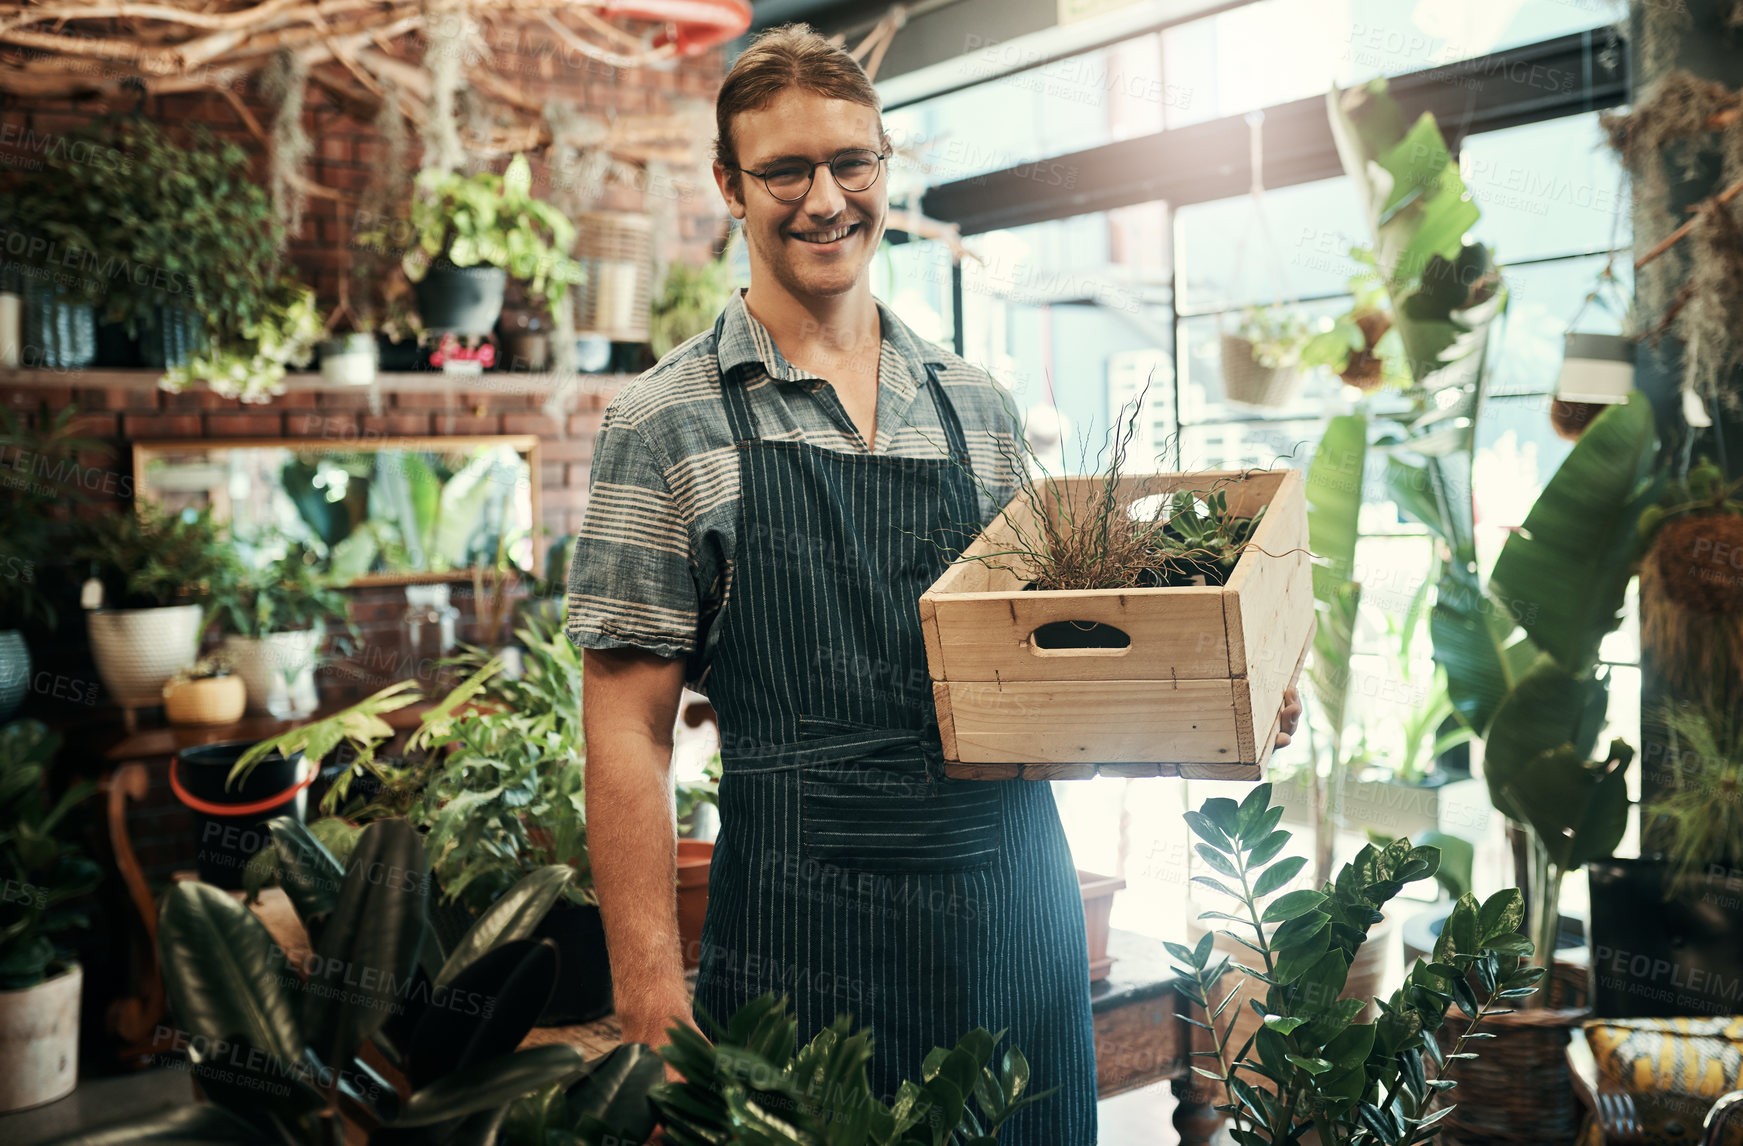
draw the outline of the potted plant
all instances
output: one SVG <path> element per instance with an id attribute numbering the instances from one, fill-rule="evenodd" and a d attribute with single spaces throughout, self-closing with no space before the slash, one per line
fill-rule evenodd
<path id="1" fill-rule="evenodd" d="M 155 274 L 118 274 L 97 283 L 105 319 L 123 324 L 128 334 L 139 339 L 144 364 L 172 369 L 254 336 L 247 332 L 271 321 L 282 272 L 282 232 L 265 191 L 250 178 L 248 156 L 239 146 L 219 141 L 200 125 L 192 126 L 188 147 L 176 142 L 163 126 L 138 116 L 109 116 L 74 131 L 65 148 L 50 149 L 41 168 L 22 176 L 22 195 L 54 206 L 44 209 L 56 239 L 67 246 L 102 253 L 103 265 L 154 269 Z"/>
<path id="2" fill-rule="evenodd" d="M 7 254 L 8 287 L 19 295 L 19 323 L 15 365 L 41 369 L 74 370 L 87 368 L 97 362 L 100 344 L 97 308 L 103 305 L 108 284 L 97 277 L 67 270 L 96 249 L 80 228 L 80 198 L 75 187 L 63 181 L 47 179 L 40 172 L 14 173 L 0 199 L 0 218 L 9 230 L 34 240 Z"/>
<path id="3" fill-rule="evenodd" d="M 227 724 L 240 719 L 246 709 L 247 693 L 242 679 L 234 674 L 228 661 L 222 656 L 202 657 L 193 665 L 176 673 L 164 685 L 162 694 L 167 720 L 174 725 L 198 725 Z"/>
<path id="4" fill-rule="evenodd" d="M 1231 902 L 1228 911 L 1210 914 L 1236 928 L 1222 933 L 1255 950 L 1264 964 L 1216 1002 L 1215 990 L 1231 967 L 1228 958 L 1214 958 L 1213 935 L 1206 934 L 1193 948 L 1169 942 L 1188 999 L 1201 1009 L 1211 1049 L 1194 1053 L 1214 1061 L 1198 1071 L 1222 1087 L 1236 1140 L 1244 1144 L 1316 1142 L 1321 1146 L 1366 1142 L 1397 1144 L 1432 1140 L 1451 1111 L 1443 1096 L 1459 1083 L 1447 1075 L 1477 1055 L 1467 1048 L 1479 1025 L 1510 1012 L 1509 1002 L 1531 996 L 1545 972 L 1518 962 L 1533 946 L 1518 930 L 1525 917 L 1518 890 L 1501 890 L 1479 904 L 1473 895 L 1462 896 L 1429 961 L 1418 960 L 1372 1022 L 1356 1022 L 1369 1000 L 1341 996 L 1348 970 L 1386 905 L 1407 883 L 1431 877 L 1439 861 L 1438 851 L 1399 839 L 1383 847 L 1369 845 L 1331 881 L 1315 888 L 1290 887 L 1307 862 L 1304 856 L 1279 858 L 1290 834 L 1277 828 L 1282 808 L 1270 806 L 1270 784 L 1260 784 L 1241 802 L 1218 797 L 1185 814 L 1199 854 L 1219 875 L 1198 879 Z M 1236 1018 L 1250 1009 L 1261 1017 L 1251 1038 L 1238 1045 L 1231 1036 Z M 1447 1050 L 1437 1035 L 1452 1022 L 1463 1029 Z"/>
<path id="5" fill-rule="evenodd" d="M 101 588 L 95 608 L 88 604 L 87 621 L 93 655 L 105 687 L 115 703 L 128 709 L 161 704 L 163 684 L 176 672 L 194 663 L 207 618 L 205 602 L 215 586 L 234 574 L 234 560 L 221 526 L 214 522 L 209 509 L 175 514 L 144 501 L 136 501 L 132 510 L 108 514 L 84 525 L 86 538 L 75 550 L 75 558 L 89 562 Z"/>
<path id="6" fill-rule="evenodd" d="M 70 907 L 71 902 L 97 888 L 102 870 L 71 840 L 69 814 L 96 789 L 91 783 L 74 783 L 57 801 L 50 801 L 44 787 L 46 772 L 60 746 L 61 738 L 37 721 L 24 720 L 0 727 L 0 864 L 6 872 L 6 894 L 0 897 L 0 1113 L 33 1107 L 65 1096 L 76 1085 L 82 971 L 55 940 L 61 933 L 85 923 L 84 915 Z"/>
<path id="7" fill-rule="evenodd" d="M 668 263 L 653 302 L 650 315 L 650 344 L 656 358 L 662 358 L 673 349 L 690 338 L 710 328 L 729 300 L 734 289 L 732 267 L 734 231 L 719 255 L 699 267 L 679 262 Z"/>
<path id="8" fill-rule="evenodd" d="M 490 334 L 501 311 L 507 275 L 525 282 L 531 295 L 559 305 L 571 285 L 582 281 L 582 266 L 568 254 L 575 237 L 574 225 L 556 208 L 531 194 L 531 168 L 524 156 L 515 155 L 502 175 L 484 172 L 468 176 L 431 169 L 418 173 L 410 220 L 417 241 L 402 257 L 403 272 L 417 288 L 419 312 L 426 327 L 466 335 Z"/>
<path id="9" fill-rule="evenodd" d="M 1313 624 L 1302 477 L 1290 470 L 1129 475 L 1123 472 L 1143 395 L 1122 411 L 1106 470 L 1088 477 L 1051 478 L 1032 450 L 1027 463 L 1043 476 L 1026 483 L 920 598 L 919 608 L 948 774 L 970 778 L 1080 778 L 1103 774 L 1255 778 L 1274 745 L 1274 716 L 1306 652 Z M 1159 741 L 1167 744 L 1170 761 L 1153 761 Z M 1229 620 L 1265 608 L 1244 625 Z"/>
<path id="10" fill-rule="evenodd" d="M 12 718 L 30 688 L 31 662 L 25 630 L 54 631 L 60 618 L 50 587 L 68 582 L 64 567 L 67 537 L 73 527 L 64 512 L 88 500 L 81 482 L 52 480 L 48 475 L 66 473 L 81 452 L 107 450 L 101 443 L 76 437 L 71 430 L 77 407 L 69 405 L 54 414 L 42 403 L 33 428 L 22 415 L 9 408 L 0 408 L 0 449 L 14 460 L 14 467 L 27 466 L 29 470 L 0 485 L 0 721 Z"/>
<path id="11" fill-rule="evenodd" d="M 254 914 L 233 896 L 201 883 L 176 883 L 166 894 L 158 931 L 165 984 L 176 1023 L 174 1051 L 184 1052 L 209 1103 L 178 1107 L 61 1139 L 61 1146 L 148 1140 L 325 1144 L 345 1140 L 430 1146 L 459 1140 L 494 1141 L 511 1104 L 554 1083 L 569 1088 L 576 1114 L 647 1133 L 642 1118 L 625 1123 L 617 1087 L 575 1088 L 602 1067 L 569 1044 L 516 1051 L 556 981 L 556 953 L 530 935 L 568 873 L 535 872 L 502 897 L 457 944 L 443 946 L 432 937 L 427 924 L 428 871 L 419 831 L 400 818 L 363 827 L 343 862 L 298 823 L 279 819 L 269 829 L 287 895 L 313 945 L 308 958 L 293 962 Z M 648 1080 L 645 1068 L 629 1076 Z"/>
<path id="12" fill-rule="evenodd" d="M 202 352 L 189 354 L 181 363 L 166 370 L 159 387 L 176 393 L 196 382 L 204 382 L 215 394 L 247 403 L 265 403 L 284 391 L 283 380 L 289 366 L 306 366 L 323 329 L 313 290 L 283 276 L 270 291 L 266 312 L 260 319 L 239 324 L 233 336 L 210 341 Z"/>
<path id="13" fill-rule="evenodd" d="M 223 652 L 246 684 L 250 711 L 286 719 L 309 715 L 319 706 L 314 673 L 329 621 L 342 622 L 356 635 L 348 617 L 348 599 L 315 569 L 312 556 L 300 543 L 256 573 L 236 568 L 214 588 L 213 609 L 225 634 Z"/>

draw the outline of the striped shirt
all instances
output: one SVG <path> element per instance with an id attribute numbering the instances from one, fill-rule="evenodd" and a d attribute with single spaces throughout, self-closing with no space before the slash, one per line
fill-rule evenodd
<path id="1" fill-rule="evenodd" d="M 608 406 L 596 439 L 589 479 L 589 498 L 569 574 L 567 634 L 582 648 L 637 647 L 664 657 L 686 659 L 685 682 L 703 692 L 715 621 L 730 596 L 739 529 L 739 461 L 721 397 L 722 384 L 745 385 L 761 437 L 808 443 L 820 449 L 863 454 L 867 447 L 826 379 L 788 363 L 735 290 L 726 308 L 717 346 L 713 327 L 675 348 L 654 367 L 622 388 Z M 990 521 L 1015 493 L 1022 468 L 1016 435 L 1019 422 L 1006 394 L 984 371 L 917 335 L 879 301 L 882 330 L 874 454 L 941 459 L 948 456 L 937 410 L 926 396 L 924 363 L 933 363 L 963 426 L 980 499 L 981 525 Z"/>

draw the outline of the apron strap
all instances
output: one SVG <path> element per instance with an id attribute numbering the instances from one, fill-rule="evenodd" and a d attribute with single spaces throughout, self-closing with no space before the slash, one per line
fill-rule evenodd
<path id="1" fill-rule="evenodd" d="M 965 433 L 954 405 L 948 397 L 932 363 L 926 361 L 923 365 L 927 381 L 927 388 L 937 411 L 951 456 L 962 468 L 972 475 L 973 471 L 970 465 Z"/>
<path id="2" fill-rule="evenodd" d="M 755 440 L 758 436 L 756 418 L 750 409 L 745 384 L 746 369 L 735 369 L 729 372 L 723 372 L 721 378 L 722 392 L 732 438 L 735 443 Z M 724 327 L 725 312 L 723 308 L 714 325 L 714 337 L 717 354 Z"/>

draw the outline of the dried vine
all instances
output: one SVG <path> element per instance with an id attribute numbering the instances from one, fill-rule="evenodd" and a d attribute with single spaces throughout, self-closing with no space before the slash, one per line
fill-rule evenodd
<path id="1" fill-rule="evenodd" d="M 301 232 L 307 192 L 300 177 L 312 151 L 312 143 L 303 128 L 304 99 L 307 83 L 308 65 L 296 53 L 281 50 L 258 77 L 258 88 L 263 99 L 277 109 L 272 123 L 270 178 L 270 191 L 275 213 L 283 226 L 283 237 L 285 241 Z"/>

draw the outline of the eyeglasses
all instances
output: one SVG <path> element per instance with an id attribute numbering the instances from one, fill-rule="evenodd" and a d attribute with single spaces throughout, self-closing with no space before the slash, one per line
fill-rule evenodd
<path id="1" fill-rule="evenodd" d="M 758 177 L 772 196 L 783 202 L 793 202 L 805 198 L 811 191 L 816 167 L 827 165 L 841 189 L 848 192 L 863 192 L 874 185 L 881 170 L 881 164 L 889 156 L 867 149 L 849 149 L 838 153 L 828 161 L 809 162 L 795 158 L 782 159 L 770 164 L 762 171 L 735 168 L 744 173 Z"/>

